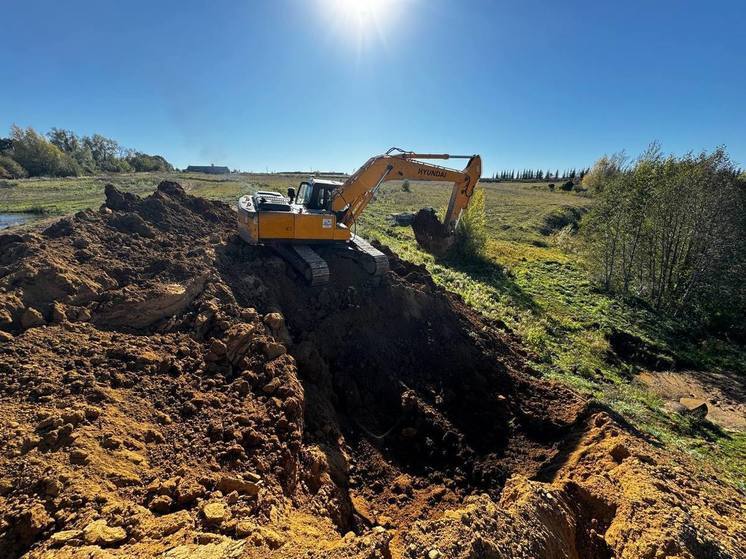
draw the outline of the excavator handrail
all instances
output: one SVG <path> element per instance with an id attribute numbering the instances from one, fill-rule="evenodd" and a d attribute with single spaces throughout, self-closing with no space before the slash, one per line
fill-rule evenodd
<path id="1" fill-rule="evenodd" d="M 393 157 L 400 157 L 406 159 L 469 159 L 475 156 L 477 154 L 469 155 L 436 154 L 428 153 L 417 153 L 413 151 L 408 151 L 397 147 L 393 147 L 385 152 L 385 155 Z M 392 154 L 395 150 L 398 154 Z"/>

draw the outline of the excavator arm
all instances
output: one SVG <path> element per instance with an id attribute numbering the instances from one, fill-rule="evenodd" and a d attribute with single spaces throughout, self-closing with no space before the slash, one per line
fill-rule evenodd
<path id="1" fill-rule="evenodd" d="M 331 209 L 337 213 L 339 222 L 350 227 L 372 199 L 379 187 L 386 181 L 401 180 L 452 182 L 453 188 L 442 226 L 444 230 L 443 235 L 448 235 L 453 232 L 462 212 L 468 205 L 481 174 L 481 159 L 479 155 L 463 156 L 444 154 L 420 154 L 392 148 L 385 154 L 371 158 L 355 173 L 346 180 L 333 194 Z M 466 167 L 461 171 L 419 161 L 423 159 L 434 160 L 444 160 L 457 158 L 469 159 Z"/>

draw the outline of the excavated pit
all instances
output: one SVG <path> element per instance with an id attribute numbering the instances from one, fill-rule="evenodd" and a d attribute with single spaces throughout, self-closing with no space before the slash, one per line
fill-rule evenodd
<path id="1" fill-rule="evenodd" d="M 0 235 L 0 437 L 0 557 L 88 557 L 103 550 L 115 556 L 298 557 L 655 557 L 659 553 L 735 557 L 745 529 L 736 504 L 744 496 L 712 475 L 693 474 L 683 459 L 672 460 L 609 415 L 565 388 L 537 377 L 519 340 L 435 285 L 426 270 L 390 254 L 391 273 L 375 282 L 351 261 L 320 250 L 331 266 L 331 284 L 311 289 L 270 249 L 245 245 L 235 232 L 235 215 L 226 205 L 188 196 L 177 183 L 163 182 L 155 194 L 142 200 L 107 187 L 104 207 L 61 220 L 41 232 Z M 698 495 L 678 491 L 682 487 L 697 487 Z"/>
<path id="2" fill-rule="evenodd" d="M 380 286 L 349 260 L 330 259 L 332 283 L 324 288 L 306 288 L 279 265 L 275 276 L 261 280 L 266 289 L 258 293 L 251 281 L 245 282 L 255 269 L 250 248 L 240 244 L 227 247 L 220 269 L 240 304 L 267 311 L 280 310 L 286 318 L 291 342 L 290 351 L 298 363 L 306 398 L 304 439 L 321 447 L 334 465 L 340 456 L 350 455 L 355 465 L 355 475 L 343 470 L 333 472 L 334 479 L 346 490 L 360 491 L 373 500 L 400 475 L 412 476 L 411 482 L 423 486 L 446 484 L 459 498 L 478 491 L 497 497 L 507 477 L 515 473 L 534 476 L 554 459 L 565 436 L 576 427 L 586 404 L 568 390 L 536 380 L 524 366 L 526 356 L 515 339 L 492 328 L 455 296 L 436 287 L 425 270 L 405 262 L 389 252 L 394 274 Z M 360 524 L 359 513 L 339 526 L 343 531 Z"/>

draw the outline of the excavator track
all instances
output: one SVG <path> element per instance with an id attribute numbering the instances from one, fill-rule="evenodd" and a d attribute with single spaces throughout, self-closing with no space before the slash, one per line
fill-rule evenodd
<path id="1" fill-rule="evenodd" d="M 311 286 L 321 286 L 329 283 L 329 269 L 325 260 L 320 256 L 308 245 L 272 243 L 271 247 L 288 263 L 305 278 L 306 282 Z"/>
<path id="2" fill-rule="evenodd" d="M 356 235 L 352 235 L 349 243 L 337 250 L 338 255 L 355 260 L 361 266 L 370 274 L 375 277 L 379 277 L 386 273 L 389 269 L 389 264 L 388 257 L 382 252 L 374 247 L 366 240 Z"/>

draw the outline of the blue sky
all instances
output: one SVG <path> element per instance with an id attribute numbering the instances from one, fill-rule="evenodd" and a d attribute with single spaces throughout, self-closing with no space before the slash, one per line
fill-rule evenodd
<path id="1" fill-rule="evenodd" d="M 53 126 L 109 136 L 126 146 L 164 155 L 176 165 L 216 163 L 246 170 L 321 169 L 353 170 L 370 156 L 395 146 L 416 150 L 483 154 L 486 175 L 503 168 L 560 168 L 586 165 L 602 154 L 623 150 L 636 155 L 652 140 L 660 140 L 665 151 L 682 152 L 725 145 L 738 163 L 746 164 L 746 2 L 665 0 L 605 1 L 335 0 L 199 1 L 5 0 L 0 11 L 3 45 L 0 51 L 0 134 L 15 123 L 45 131 Z"/>

